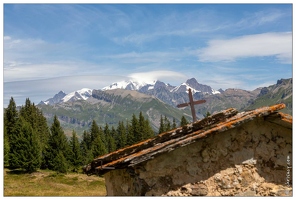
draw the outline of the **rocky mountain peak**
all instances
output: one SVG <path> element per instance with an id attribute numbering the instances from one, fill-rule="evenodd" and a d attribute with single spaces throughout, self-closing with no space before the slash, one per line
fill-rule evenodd
<path id="1" fill-rule="evenodd" d="M 51 105 L 61 102 L 61 101 L 67 94 L 63 91 L 62 91 L 58 92 L 58 93 L 53 96 L 55 97 L 50 98 L 45 101 L 42 101 L 38 104 L 42 104 L 49 105 L 47 104 Z"/>
<path id="2" fill-rule="evenodd" d="M 192 79 L 188 79 L 186 82 L 186 84 L 187 84 L 192 87 L 195 88 L 197 88 L 199 84 L 195 78 L 190 78 Z"/>

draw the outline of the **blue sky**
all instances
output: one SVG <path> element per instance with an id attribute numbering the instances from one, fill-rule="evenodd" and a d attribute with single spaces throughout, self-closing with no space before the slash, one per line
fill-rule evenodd
<path id="1" fill-rule="evenodd" d="M 24 104 L 26 98 L 30 98 L 36 104 L 51 97 L 62 89 L 67 93 L 83 88 L 100 89 L 115 82 L 125 80 L 131 77 L 143 80 L 157 79 L 173 85 L 178 85 L 190 78 L 195 77 L 199 83 L 209 85 L 215 89 L 238 88 L 248 90 L 253 90 L 259 87 L 275 84 L 278 79 L 292 77 L 292 4 L 3 4 L 3 47 L 4 51 L 3 56 L 4 107 L 12 95 L 18 105 Z"/>

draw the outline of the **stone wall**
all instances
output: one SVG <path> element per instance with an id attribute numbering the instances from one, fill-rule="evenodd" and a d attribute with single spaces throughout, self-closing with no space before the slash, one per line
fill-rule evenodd
<path id="1" fill-rule="evenodd" d="M 257 118 L 253 120 L 233 129 L 203 138 L 194 143 L 157 156 L 153 159 L 135 166 L 124 169 L 120 169 L 112 170 L 105 175 L 107 195 L 114 196 L 138 196 L 142 195 L 151 196 L 253 196 L 292 196 L 292 169 L 290 168 L 292 163 L 292 130 L 264 120 L 263 118 Z"/>

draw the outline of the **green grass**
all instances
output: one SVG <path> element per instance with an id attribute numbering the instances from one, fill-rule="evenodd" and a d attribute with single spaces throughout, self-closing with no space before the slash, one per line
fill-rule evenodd
<path id="1" fill-rule="evenodd" d="M 55 172 L 47 170 L 39 170 L 36 172 L 30 174 L 19 171 L 12 171 L 8 169 L 4 169 L 4 196 L 106 196 L 105 180 L 101 177 L 95 176 L 88 176 L 84 174 L 73 173 L 63 174 L 58 174 Z"/>

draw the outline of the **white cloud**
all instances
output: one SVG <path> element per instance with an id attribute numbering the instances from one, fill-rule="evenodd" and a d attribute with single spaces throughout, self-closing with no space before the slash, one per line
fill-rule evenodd
<path id="1" fill-rule="evenodd" d="M 6 82 L 27 80 L 42 79 L 65 76 L 81 75 L 99 73 L 97 72 L 104 73 L 108 68 L 108 67 L 89 62 L 85 59 L 78 57 L 83 54 L 86 49 L 80 48 L 79 44 L 61 43 L 52 43 L 37 39 L 23 39 L 13 38 L 9 36 L 4 36 L 4 59 L 3 65 L 4 81 Z"/>
<path id="2" fill-rule="evenodd" d="M 173 84 L 172 83 L 172 81 L 185 81 L 186 77 L 184 74 L 178 72 L 166 70 L 161 70 L 157 71 L 153 71 L 137 73 L 133 73 L 129 75 L 127 75 L 133 79 L 138 80 L 139 82 L 143 81 L 144 82 L 150 82 L 158 80 L 163 81 L 170 81 L 169 83 Z"/>
<path id="3" fill-rule="evenodd" d="M 180 50 L 181 51 L 159 51 L 141 52 L 141 53 L 133 51 L 131 52 L 119 54 L 110 55 L 102 56 L 97 56 L 97 58 L 102 59 L 115 60 L 119 60 L 116 62 L 123 63 L 134 64 L 141 65 L 146 63 L 151 64 L 156 64 L 165 63 L 178 60 L 184 57 L 189 55 L 189 54 L 185 49 L 184 51 Z"/>
<path id="4" fill-rule="evenodd" d="M 45 79 L 58 77 L 84 75 L 103 74 L 108 70 L 102 66 L 93 64 L 94 63 L 89 63 L 82 61 L 54 61 L 46 63 L 29 63 L 13 61 L 9 63 L 5 62 L 4 65 L 4 81 L 7 82 L 17 81 Z"/>
<path id="5" fill-rule="evenodd" d="M 4 38 L 2 39 L 6 40 L 10 40 L 12 38 L 9 36 L 4 36 Z"/>
<path id="6" fill-rule="evenodd" d="M 255 32 L 258 27 L 260 28 L 271 25 L 274 26 L 274 23 L 281 23 L 280 20 L 284 19 L 291 18 L 290 13 L 283 10 L 271 8 L 260 10 L 256 12 L 245 12 L 235 18 L 224 16 L 223 5 L 221 11 L 214 8 L 199 8 L 197 7 L 193 10 L 186 12 L 169 12 L 161 18 L 154 18 L 150 16 L 143 23 L 143 27 L 139 28 L 131 33 L 126 35 L 115 36 L 111 39 L 116 43 L 122 45 L 128 44 L 143 45 L 143 44 L 159 40 L 161 37 L 166 38 L 171 36 L 184 37 L 182 38 L 189 37 L 196 38 L 196 36 L 201 37 L 206 37 L 215 34 L 220 34 L 226 31 L 231 33 L 237 31 L 249 31 L 254 28 Z M 153 23 L 153 26 L 148 25 Z M 145 26 L 149 27 L 148 30 Z"/>
<path id="7" fill-rule="evenodd" d="M 234 61 L 241 58 L 256 57 L 274 56 L 280 63 L 292 63 L 292 32 L 282 32 L 280 33 L 267 33 L 252 35 L 248 35 L 240 37 L 230 39 L 220 40 L 212 40 L 208 42 L 208 46 L 198 51 L 199 61 L 204 62 Z"/>
<path id="8" fill-rule="evenodd" d="M 284 10 L 274 9 L 266 9 L 268 10 L 263 10 L 256 12 L 247 12 L 249 13 L 245 14 L 245 17 L 243 18 L 235 24 L 234 24 L 237 28 L 244 29 L 248 29 L 251 27 L 261 27 L 264 25 L 266 25 L 274 23 L 286 17 L 291 17 L 290 14 L 291 16 L 290 12 L 285 12 Z"/>
<path id="9" fill-rule="evenodd" d="M 15 100 L 18 106 L 24 104 L 26 98 L 30 98 L 31 101 L 37 104 L 42 100 L 46 100 L 52 97 L 57 93 L 62 90 L 68 93 L 84 88 L 96 89 L 100 89 L 108 85 L 113 82 L 127 78 L 120 76 L 67 76 L 63 77 L 59 77 L 46 79 L 34 80 L 15 81 L 9 82 L 4 82 L 4 105 L 8 105 L 10 97 L 14 97 Z"/>

